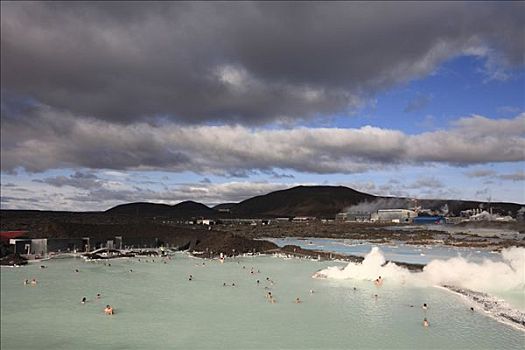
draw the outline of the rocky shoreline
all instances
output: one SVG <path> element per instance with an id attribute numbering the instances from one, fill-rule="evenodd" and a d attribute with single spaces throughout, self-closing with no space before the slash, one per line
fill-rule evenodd
<path id="1" fill-rule="evenodd" d="M 497 298 L 489 295 L 485 293 L 477 292 L 468 289 L 447 285 L 443 285 L 443 287 L 466 298 L 473 303 L 479 308 L 490 315 L 495 318 L 509 323 L 525 331 L 525 313 L 516 309 L 511 307 Z"/>
<path id="2" fill-rule="evenodd" d="M 253 254 L 282 254 L 302 258 L 325 260 L 341 260 L 351 262 L 361 262 L 365 259 L 360 256 L 341 254 L 330 252 L 306 249 L 300 247 L 296 245 L 287 245 L 280 247 L 270 241 L 249 239 L 233 235 L 229 235 L 221 238 L 220 242 L 209 240 L 202 242 L 196 245 L 197 250 L 191 253 L 193 256 L 201 258 L 216 258 L 222 255 L 229 257 L 248 253 Z M 391 261 L 412 271 L 422 271 L 424 264 L 415 264 Z"/>
<path id="3" fill-rule="evenodd" d="M 21 254 L 10 254 L 0 259 L 0 265 L 3 266 L 20 266 L 28 264 L 28 260 L 20 255 Z"/>

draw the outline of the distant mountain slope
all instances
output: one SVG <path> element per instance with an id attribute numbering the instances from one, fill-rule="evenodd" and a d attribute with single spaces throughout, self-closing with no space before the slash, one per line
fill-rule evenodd
<path id="1" fill-rule="evenodd" d="M 120 215 L 137 216 L 141 217 L 164 216 L 186 218 L 201 216 L 211 216 L 215 214 L 215 210 L 212 209 L 201 203 L 190 201 L 185 201 L 172 206 L 164 204 L 147 203 L 143 202 L 123 204 L 112 208 L 105 212 L 109 214 Z"/>
<path id="2" fill-rule="evenodd" d="M 192 201 L 187 201 L 172 205 L 139 202 L 119 205 L 104 212 L 65 212 L 22 210 L 0 210 L 1 226 L 2 230 L 9 230 L 28 229 L 28 222 L 33 223 L 39 227 L 43 227 L 55 221 L 65 222 L 109 224 L 121 224 L 128 223 L 132 220 L 145 219 L 153 217 L 189 218 L 200 217 L 221 219 L 228 218 L 238 218 L 312 216 L 324 218 L 333 218 L 337 213 L 346 209 L 372 212 L 384 208 L 409 208 L 416 204 L 413 200 L 407 198 L 381 197 L 359 192 L 350 188 L 341 186 L 299 186 L 292 188 L 274 192 L 244 200 L 239 203 L 226 203 L 217 205 L 213 209 L 203 204 Z M 459 215 L 460 211 L 468 209 L 488 208 L 487 203 L 475 201 L 431 199 L 420 199 L 416 203 L 423 208 L 439 210 L 444 209 L 446 204 L 450 214 Z M 524 204 L 493 202 L 489 204 L 495 214 L 516 216 L 518 210 L 525 206 Z M 229 208 L 230 212 L 220 211 Z"/>
<path id="3" fill-rule="evenodd" d="M 216 205 L 212 208 L 215 210 L 228 210 L 237 205 L 239 203 L 222 203 L 217 205 Z"/>
<path id="4" fill-rule="evenodd" d="M 348 207 L 364 201 L 372 201 L 378 197 L 357 191 L 350 188 L 341 186 L 299 186 L 290 189 L 272 192 L 268 194 L 255 197 L 243 201 L 231 208 L 231 216 L 303 216 L 332 217 L 337 213 Z"/>

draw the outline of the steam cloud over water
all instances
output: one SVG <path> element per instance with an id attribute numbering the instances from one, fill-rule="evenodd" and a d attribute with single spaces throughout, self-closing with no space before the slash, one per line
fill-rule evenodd
<path id="1" fill-rule="evenodd" d="M 375 212 L 380 209 L 386 209 L 407 208 L 411 205 L 410 201 L 406 199 L 390 198 L 380 198 L 373 201 L 365 201 L 360 203 L 356 205 L 351 206 L 345 209 L 346 212 Z"/>
<path id="2" fill-rule="evenodd" d="M 516 290 L 525 291 L 525 248 L 512 247 L 502 251 L 502 261 L 495 261 L 486 259 L 481 263 L 470 262 L 464 258 L 457 257 L 444 260 L 436 259 L 427 264 L 422 272 L 411 272 L 405 268 L 390 262 L 386 264 L 385 256 L 378 247 L 374 247 L 366 256 L 362 263 L 350 263 L 342 269 L 337 267 L 329 267 L 316 273 L 314 277 L 320 278 L 343 279 L 374 280 L 380 275 L 386 283 L 392 282 L 404 284 L 408 283 L 415 286 L 436 285 L 451 285 L 476 291 L 485 292 L 496 292 Z"/>
<path id="3" fill-rule="evenodd" d="M 427 264 L 422 272 L 412 272 L 391 262 L 385 264 L 386 260 L 378 247 L 373 247 L 361 264 L 350 262 L 345 268 L 329 267 L 314 274 L 314 278 L 373 280 L 381 276 L 384 283 L 417 286 L 441 286 L 464 297 L 471 303 L 498 321 L 508 324 L 518 329 L 525 331 L 525 313 L 519 306 L 511 305 L 487 292 L 496 295 L 507 292 L 518 293 L 518 295 L 525 295 L 525 248 L 512 247 L 502 251 L 502 261 L 498 262 L 486 259 L 481 263 L 472 263 L 461 257 L 444 260 L 436 259 Z"/>

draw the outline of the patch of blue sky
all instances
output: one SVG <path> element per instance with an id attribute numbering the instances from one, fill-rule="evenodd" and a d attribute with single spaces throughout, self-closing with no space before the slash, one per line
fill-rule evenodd
<path id="1" fill-rule="evenodd" d="M 378 127 L 400 130 L 408 134 L 415 134 L 423 131 L 448 128 L 452 122 L 460 118 L 475 114 L 484 116 L 492 119 L 513 117 L 519 113 L 525 111 L 525 68 L 508 70 L 509 79 L 503 81 L 499 80 L 488 80 L 487 75 L 484 71 L 485 60 L 472 56 L 460 56 L 445 62 L 431 74 L 398 86 L 383 91 L 374 96 L 368 104 L 351 116 L 343 115 L 333 116 L 333 126 L 349 128 L 358 128 L 368 124 Z M 411 108 L 406 108 L 417 99 L 422 100 Z"/>

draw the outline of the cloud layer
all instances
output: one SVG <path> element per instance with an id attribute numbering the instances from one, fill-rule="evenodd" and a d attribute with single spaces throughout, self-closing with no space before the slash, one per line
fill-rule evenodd
<path id="1" fill-rule="evenodd" d="M 210 121 L 233 121 L 247 125 L 259 125 L 271 121 L 309 118 L 334 113 L 346 113 L 363 103 L 363 99 L 380 90 L 430 73 L 444 60 L 464 54 L 486 57 L 488 73 L 496 78 L 505 76 L 502 66 L 523 64 L 525 8 L 524 2 L 465 3 L 445 2 L 422 3 L 380 2 L 285 3 L 267 2 L 208 3 L 202 2 L 118 2 L 96 3 L 35 2 L 29 3 L 1 2 L 1 82 L 3 90 L 30 97 L 47 105 L 81 115 L 122 123 L 166 118 L 186 123 L 198 123 Z"/>
<path id="2" fill-rule="evenodd" d="M 82 118 L 42 105 L 32 105 L 19 112 L 7 106 L 2 120 L 1 131 L 2 171 L 12 171 L 19 167 L 35 172 L 61 168 L 75 168 L 129 170 L 160 170 L 176 172 L 189 171 L 206 174 L 231 175 L 261 172 L 279 177 L 277 169 L 294 170 L 300 172 L 324 174 L 331 173 L 356 173 L 398 165 L 430 163 L 434 162 L 458 165 L 482 164 L 497 162 L 515 162 L 525 160 L 525 112 L 511 119 L 492 120 L 482 116 L 472 116 L 459 119 L 449 129 L 412 135 L 405 134 L 401 131 L 368 126 L 355 129 L 333 128 L 309 128 L 281 129 L 251 128 L 240 126 L 187 126 L 170 123 L 158 125 L 139 123 L 125 125 L 88 118 Z"/>

